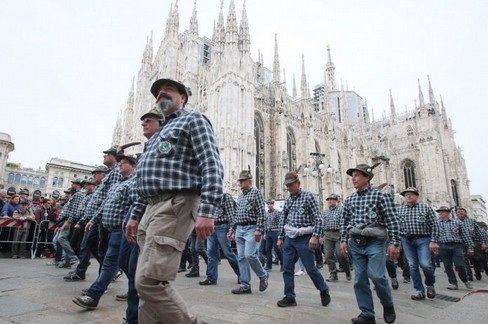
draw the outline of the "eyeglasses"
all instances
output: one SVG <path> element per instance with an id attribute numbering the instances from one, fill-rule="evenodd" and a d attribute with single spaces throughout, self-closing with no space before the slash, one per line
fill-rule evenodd
<path id="1" fill-rule="evenodd" d="M 146 118 L 142 120 L 142 124 L 148 124 L 154 121 L 159 121 L 159 119 L 151 118 Z"/>

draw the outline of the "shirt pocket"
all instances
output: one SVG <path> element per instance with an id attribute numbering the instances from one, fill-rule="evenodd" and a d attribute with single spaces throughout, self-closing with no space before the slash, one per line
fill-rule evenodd
<path id="1" fill-rule="evenodd" d="M 181 151 L 182 145 L 184 140 L 183 135 L 183 131 L 179 129 L 172 129 L 167 131 L 162 134 L 159 134 L 159 140 L 157 144 L 157 153 L 159 157 L 169 157 L 174 156 L 177 152 Z"/>

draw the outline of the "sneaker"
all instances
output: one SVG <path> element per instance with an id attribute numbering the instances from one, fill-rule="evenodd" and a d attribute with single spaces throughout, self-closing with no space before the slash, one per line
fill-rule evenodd
<path id="1" fill-rule="evenodd" d="M 469 289 L 473 289 L 473 285 L 468 281 L 465 281 L 467 282 L 464 282 L 466 288 Z"/>
<path id="2" fill-rule="evenodd" d="M 329 278 L 326 279 L 327 282 L 334 282 L 338 281 L 338 279 L 337 275 L 330 275 Z"/>
<path id="3" fill-rule="evenodd" d="M 278 301 L 277 304 L 278 307 L 284 307 L 297 306 L 297 304 L 295 298 L 293 298 L 285 296 L 283 299 Z"/>
<path id="4" fill-rule="evenodd" d="M 116 281 L 123 273 L 120 269 L 115 275 L 112 280 L 112 281 Z"/>
<path id="5" fill-rule="evenodd" d="M 82 290 L 81 293 L 82 296 L 85 296 L 88 290 L 88 288 L 86 288 Z"/>
<path id="6" fill-rule="evenodd" d="M 421 300 L 425 299 L 425 295 L 424 291 L 416 291 L 418 292 L 414 295 L 411 295 L 411 299 L 414 300 Z"/>
<path id="7" fill-rule="evenodd" d="M 434 286 L 427 286 L 427 297 L 431 299 L 435 298 L 436 294 L 436 292 Z"/>
<path id="8" fill-rule="evenodd" d="M 306 274 L 304 271 L 300 270 L 296 272 L 295 275 L 296 276 L 301 276 Z"/>
<path id="9" fill-rule="evenodd" d="M 408 278 L 404 278 L 403 281 L 403 283 L 408 283 L 406 284 L 410 283 L 410 279 Z"/>
<path id="10" fill-rule="evenodd" d="M 393 278 L 392 277 L 391 282 L 392 289 L 397 290 L 399 288 L 399 284 L 397 278 Z"/>
<path id="11" fill-rule="evenodd" d="M 178 273 L 185 272 L 187 271 L 185 267 L 179 267 L 178 269 Z"/>
<path id="12" fill-rule="evenodd" d="M 127 301 L 128 297 L 128 292 L 125 293 L 116 295 L 115 300 L 120 301 Z"/>
<path id="13" fill-rule="evenodd" d="M 72 300 L 75 304 L 83 308 L 88 309 L 96 309 L 98 304 L 99 303 L 92 298 L 88 296 L 81 296 L 79 297 L 74 297 Z"/>
<path id="14" fill-rule="evenodd" d="M 259 291 L 262 292 L 266 290 L 268 286 L 268 283 L 269 275 L 270 274 L 266 273 L 266 277 L 265 279 L 261 279 L 259 283 Z"/>
<path id="15" fill-rule="evenodd" d="M 237 288 L 232 290 L 231 292 L 234 294 L 240 295 L 241 294 L 251 294 L 252 292 L 250 286 L 249 288 L 239 287 Z"/>
<path id="16" fill-rule="evenodd" d="M 75 273 L 64 277 L 64 279 L 66 282 L 70 282 L 81 281 L 85 280 L 85 278 L 78 275 L 78 274 Z"/>
<path id="17" fill-rule="evenodd" d="M 362 314 L 361 313 L 358 317 L 351 319 L 351 322 L 354 324 L 375 324 L 375 318 L 373 317 L 369 317 L 365 316 Z"/>
<path id="18" fill-rule="evenodd" d="M 458 285 L 456 284 L 451 284 L 446 288 L 449 290 L 458 290 Z M 468 281 L 467 283 L 469 283 Z"/>
<path id="19" fill-rule="evenodd" d="M 199 285 L 205 286 L 210 285 L 216 285 L 216 282 L 215 281 L 211 281 L 211 280 L 207 278 L 208 279 L 203 280 L 205 281 L 201 281 L 200 280 Z"/>
<path id="20" fill-rule="evenodd" d="M 331 299 L 331 298 L 329 294 L 329 290 L 324 290 L 326 291 L 321 291 L 320 294 L 321 302 L 322 306 L 326 306 L 330 303 Z"/>
<path id="21" fill-rule="evenodd" d="M 393 323 L 396 319 L 396 315 L 393 304 L 389 306 L 384 306 L 384 312 L 383 317 L 385 322 L 388 323 Z"/>

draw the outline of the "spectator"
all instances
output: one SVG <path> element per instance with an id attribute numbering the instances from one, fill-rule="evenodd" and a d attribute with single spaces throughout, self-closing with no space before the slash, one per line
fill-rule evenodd
<path id="1" fill-rule="evenodd" d="M 36 224 L 35 223 L 35 216 L 29 208 L 29 200 L 21 200 L 19 205 L 19 209 L 13 213 L 13 218 L 19 221 L 21 221 L 24 223 L 20 227 L 14 230 L 14 243 L 12 243 L 12 258 L 24 258 L 28 257 L 28 253 L 26 249 L 26 243 L 30 228 L 32 223 Z"/>
<path id="2" fill-rule="evenodd" d="M 20 199 L 18 195 L 13 195 L 8 203 L 4 205 L 1 212 L 1 216 L 4 217 L 12 217 L 14 212 L 15 211 L 19 209 L 19 203 Z"/>

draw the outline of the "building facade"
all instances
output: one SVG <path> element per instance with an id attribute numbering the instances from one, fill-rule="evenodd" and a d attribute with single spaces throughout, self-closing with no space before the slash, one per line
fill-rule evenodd
<path id="1" fill-rule="evenodd" d="M 419 83 L 419 98 L 415 106 L 401 114 L 397 112 L 391 94 L 390 115 L 377 120 L 370 117 L 366 102 L 359 94 L 335 83 L 335 68 L 329 47 L 324 55 L 327 61 L 324 71 L 324 81 L 311 91 L 307 80 L 304 56 L 298 88 L 294 76 L 291 87 L 286 84 L 279 60 L 278 38 L 275 34 L 273 68 L 265 68 L 261 54 L 256 62 L 251 57 L 249 28 L 245 3 L 239 20 L 236 15 L 235 2 L 231 0 L 226 20 L 221 6 L 211 38 L 198 35 L 197 10 L 195 6 L 187 29 L 180 33 L 180 28 L 177 2 L 170 10 L 163 39 L 154 54 L 152 37 L 147 41 L 138 73 L 129 91 L 127 106 L 118 116 L 113 136 L 113 144 L 144 140 L 139 128 L 133 126 L 139 124 L 139 117 L 155 103 L 148 88 L 158 78 L 171 78 L 182 82 L 191 88 L 193 95 L 189 98 L 187 109 L 201 111 L 210 119 L 216 135 L 225 171 L 225 190 L 236 196 L 239 190 L 236 180 L 240 170 L 250 168 L 254 176 L 254 183 L 264 194 L 266 198 L 283 199 L 287 194 L 283 184 L 284 175 L 291 170 L 301 172 L 303 189 L 317 193 L 321 201 L 333 192 L 345 197 L 354 190 L 345 170 L 360 163 L 379 164 L 375 169 L 373 183 L 396 195 L 408 186 L 415 186 L 421 191 L 421 200 L 437 207 L 443 205 L 471 207 L 469 187 L 464 159 L 454 140 L 452 127 L 442 100 L 436 98 L 429 78 L 428 83 L 428 98 L 426 101 Z"/>

